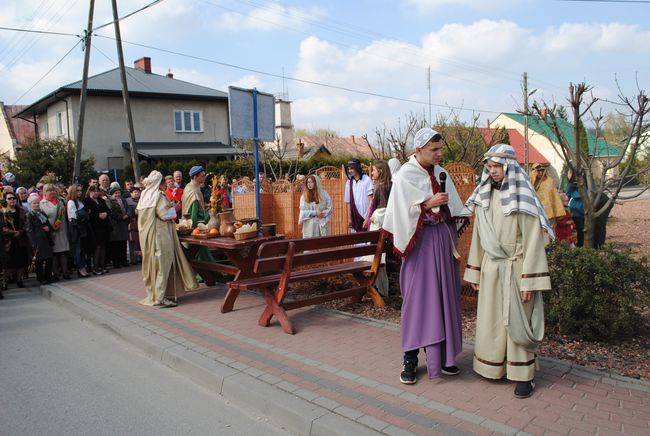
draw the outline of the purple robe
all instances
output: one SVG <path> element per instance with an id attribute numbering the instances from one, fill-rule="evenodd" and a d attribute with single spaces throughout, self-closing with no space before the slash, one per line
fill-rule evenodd
<path id="1" fill-rule="evenodd" d="M 401 339 L 403 352 L 425 347 L 428 373 L 430 378 L 441 376 L 441 366 L 453 366 L 456 362 L 456 357 L 462 350 L 462 333 L 460 295 L 460 279 L 457 259 L 453 256 L 452 244 L 456 234 L 454 226 L 444 223 L 433 225 L 424 225 L 412 250 L 402 260 L 400 275 L 400 283 L 403 300 L 401 312 Z"/>

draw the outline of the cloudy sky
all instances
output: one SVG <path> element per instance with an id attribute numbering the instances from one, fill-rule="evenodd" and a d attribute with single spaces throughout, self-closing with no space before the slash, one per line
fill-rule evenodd
<path id="1" fill-rule="evenodd" d="M 454 107 L 464 120 L 479 112 L 483 123 L 501 112 L 521 109 L 521 73 L 529 74 L 529 89 L 537 89 L 532 98 L 564 104 L 568 82 L 584 81 L 594 86 L 594 95 L 612 101 L 618 96 L 617 82 L 628 96 L 650 85 L 650 3 L 621 3 L 594 1 L 519 0 L 290 0 L 276 1 L 254 0 L 165 0 L 122 21 L 126 65 L 143 56 L 151 56 L 154 73 L 164 74 L 171 70 L 176 78 L 226 91 L 230 84 L 273 93 L 286 92 L 292 103 L 293 122 L 296 127 L 333 129 L 343 136 L 368 134 L 373 139 L 376 126 L 395 126 L 409 111 L 428 116 L 430 95 L 432 116 L 447 115 Z M 76 36 L 29 34 L 0 29 L 0 100 L 8 104 L 29 104 L 58 87 L 81 78 L 83 55 Z M 0 26 L 78 34 L 87 26 L 88 0 L 5 0 L 0 3 Z M 112 25 L 96 31 L 91 54 L 91 74 L 96 74 L 118 66 Z M 109 0 L 96 1 L 95 28 L 112 20 Z M 119 0 L 120 17 L 147 5 L 151 0 Z M 606 113 L 615 107 L 605 102 L 601 106 Z"/>

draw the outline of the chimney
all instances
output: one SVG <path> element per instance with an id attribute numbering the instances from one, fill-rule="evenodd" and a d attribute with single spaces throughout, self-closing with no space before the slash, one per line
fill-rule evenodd
<path id="1" fill-rule="evenodd" d="M 134 68 L 138 70 L 142 71 L 148 74 L 151 74 L 151 58 L 149 57 L 142 57 L 134 62 Z"/>
<path id="2" fill-rule="evenodd" d="M 172 74 L 171 69 L 169 69 L 167 74 L 166 75 L 167 78 L 172 79 L 173 79 L 173 72 Z"/>
<path id="3" fill-rule="evenodd" d="M 304 156 L 304 144 L 301 139 L 299 139 L 296 145 L 298 150 L 298 159 L 302 159 Z"/>
<path id="4" fill-rule="evenodd" d="M 490 119 L 487 119 L 487 128 L 490 129 Z"/>
<path id="5" fill-rule="evenodd" d="M 355 144 L 355 136 L 353 135 L 351 135 L 352 143 Z"/>

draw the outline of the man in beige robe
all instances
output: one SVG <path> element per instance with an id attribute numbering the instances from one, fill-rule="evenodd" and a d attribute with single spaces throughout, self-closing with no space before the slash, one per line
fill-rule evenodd
<path id="1" fill-rule="evenodd" d="M 511 145 L 497 144 L 486 153 L 486 166 L 481 181 L 466 204 L 476 215 L 470 251 L 464 277 L 478 292 L 478 303 L 473 367 L 478 374 L 489 379 L 499 379 L 503 377 L 517 382 L 515 393 L 516 398 L 525 398 L 532 395 L 534 388 L 534 377 L 537 361 L 536 350 L 543 337 L 543 302 L 540 291 L 550 290 L 551 286 L 545 250 L 544 230 L 553 238 L 552 229 L 534 189 L 517 163 Z"/>
<path id="2" fill-rule="evenodd" d="M 140 303 L 144 305 L 166 307 L 177 306 L 176 299 L 184 294 L 186 289 L 194 289 L 198 287 L 194 273 L 185 256 L 177 236 L 174 223 L 175 211 L 171 203 L 160 189 L 163 178 L 162 174 L 154 170 L 144 182 L 145 187 L 137 206 L 139 237 L 142 254 L 142 268 L 144 283 L 147 295 Z"/>

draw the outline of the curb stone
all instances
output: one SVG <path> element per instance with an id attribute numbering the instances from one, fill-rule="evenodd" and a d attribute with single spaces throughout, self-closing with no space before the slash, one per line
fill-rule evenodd
<path id="1" fill-rule="evenodd" d="M 29 291 L 38 293 L 93 324 L 103 328 L 134 346 L 161 363 L 216 393 L 245 410 L 263 415 L 291 432 L 301 435 L 343 436 L 352 434 L 357 435 L 376 435 L 380 433 L 362 424 L 310 402 L 250 375 L 202 355 L 140 326 L 70 294 L 56 285 L 28 287 Z"/>

